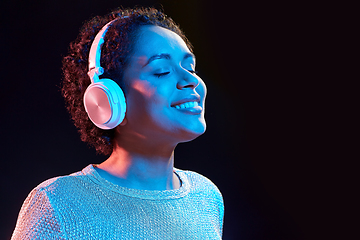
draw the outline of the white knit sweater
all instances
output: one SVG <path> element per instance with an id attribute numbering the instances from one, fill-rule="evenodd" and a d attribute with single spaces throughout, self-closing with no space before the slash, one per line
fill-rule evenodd
<path id="1" fill-rule="evenodd" d="M 220 192 L 212 182 L 203 176 L 194 172 L 174 169 L 175 173 L 180 177 L 182 184 L 180 188 L 175 190 L 153 191 L 124 188 L 107 181 L 98 174 L 93 165 L 89 165 L 81 171 L 67 176 L 53 178 L 44 182 L 32 190 L 22 206 L 13 235 L 11 240 L 38 239 L 158 239 L 164 240 L 169 239 L 221 239 L 224 209 L 223 200 Z"/>

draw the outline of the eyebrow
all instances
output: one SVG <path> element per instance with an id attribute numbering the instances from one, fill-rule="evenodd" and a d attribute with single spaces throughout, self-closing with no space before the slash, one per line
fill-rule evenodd
<path id="1" fill-rule="evenodd" d="M 151 56 L 143 67 L 144 67 L 150 63 L 155 60 L 161 59 L 165 59 L 170 60 L 171 58 L 170 54 L 164 53 L 160 54 L 158 54 Z M 183 59 L 186 60 L 184 59 L 193 58 L 195 60 L 196 58 L 194 54 L 192 53 L 186 53 Z"/>

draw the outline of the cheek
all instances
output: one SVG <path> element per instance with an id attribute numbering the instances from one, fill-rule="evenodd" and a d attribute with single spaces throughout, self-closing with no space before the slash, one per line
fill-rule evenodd
<path id="1" fill-rule="evenodd" d="M 151 98 L 154 94 L 156 90 L 155 88 L 151 86 L 149 82 L 145 81 L 134 81 L 133 86 L 132 84 L 132 89 L 139 94 L 136 95 L 140 95 L 144 97 L 145 98 Z"/>
<path id="2" fill-rule="evenodd" d="M 164 84 L 157 86 L 157 85 L 145 80 L 134 80 L 132 83 L 128 93 L 128 105 L 129 113 L 136 115 L 140 115 L 149 114 L 160 111 L 169 104 L 169 90 Z"/>
<path id="3" fill-rule="evenodd" d="M 134 81 L 129 89 L 127 97 L 127 116 L 129 119 L 136 118 L 138 122 L 138 120 L 145 117 L 144 115 L 150 110 L 150 104 L 153 99 L 156 92 L 156 88 L 155 88 L 145 81 Z"/>

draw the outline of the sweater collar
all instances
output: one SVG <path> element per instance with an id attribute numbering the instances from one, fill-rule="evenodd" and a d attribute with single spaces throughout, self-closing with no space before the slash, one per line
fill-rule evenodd
<path id="1" fill-rule="evenodd" d="M 183 197 L 190 192 L 190 184 L 188 179 L 184 171 L 174 168 L 174 172 L 178 175 L 181 181 L 181 186 L 179 189 L 159 191 L 160 190 L 142 190 L 122 187 L 111 182 L 101 177 L 94 167 L 97 165 L 91 164 L 82 170 L 82 173 L 90 178 L 90 180 L 97 184 L 110 190 L 126 196 L 144 199 L 157 200 L 174 199 Z"/>

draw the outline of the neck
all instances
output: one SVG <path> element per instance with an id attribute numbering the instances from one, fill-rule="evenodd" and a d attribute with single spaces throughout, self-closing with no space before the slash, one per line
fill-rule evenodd
<path id="1" fill-rule="evenodd" d="M 174 152 L 175 146 L 163 146 L 159 147 L 140 144 L 124 143 L 116 143 L 112 154 L 106 161 L 97 166 L 99 174 L 104 178 L 111 182 L 124 187 L 147 190 L 165 190 L 176 189 L 180 187 L 180 181 L 173 171 L 174 161 Z"/>

